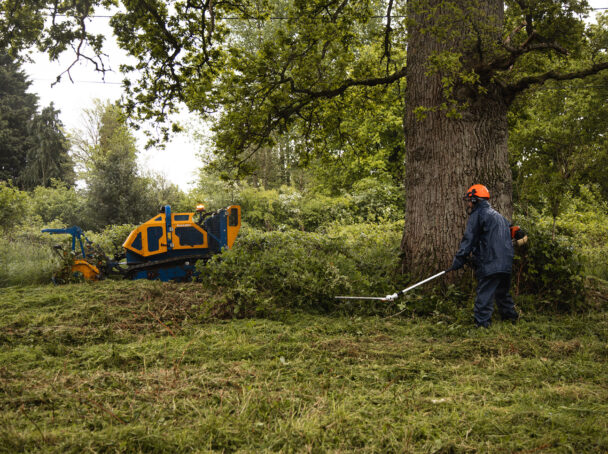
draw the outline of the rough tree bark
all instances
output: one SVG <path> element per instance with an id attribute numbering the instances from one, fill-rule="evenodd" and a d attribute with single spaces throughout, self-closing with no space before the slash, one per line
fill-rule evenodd
<path id="1" fill-rule="evenodd" d="M 494 86 L 490 80 L 479 80 L 485 91 L 480 92 L 463 84 L 456 87 L 453 93 L 455 99 L 462 103 L 467 102 L 456 119 L 448 115 L 445 108 L 446 99 L 440 73 L 429 74 L 429 57 L 445 52 L 461 52 L 464 68 L 470 67 L 484 58 L 480 49 L 466 47 L 476 45 L 471 39 L 470 22 L 453 20 L 447 33 L 442 23 L 440 33 L 433 29 L 436 17 L 449 17 L 451 12 L 443 9 L 446 2 L 439 0 L 413 0 L 408 3 L 410 18 L 408 30 L 406 109 L 404 119 L 406 154 L 405 190 L 406 194 L 405 225 L 402 241 L 403 271 L 418 277 L 437 271 L 438 266 L 448 267 L 458 246 L 468 217 L 462 197 L 470 186 L 477 183 L 487 185 L 492 196 L 491 204 L 508 218 L 512 215 L 512 181 L 507 148 L 507 116 L 508 102 L 502 95 L 500 87 Z M 480 15 L 497 24 L 498 37 L 503 17 L 503 2 L 497 0 L 479 1 Z M 471 1 L 462 0 L 451 3 L 458 6 Z"/>

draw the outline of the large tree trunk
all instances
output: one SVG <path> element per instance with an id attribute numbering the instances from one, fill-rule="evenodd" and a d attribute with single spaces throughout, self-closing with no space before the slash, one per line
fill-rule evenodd
<path id="1" fill-rule="evenodd" d="M 451 3 L 440 0 L 413 0 L 408 3 L 410 15 L 407 62 L 406 110 L 404 119 L 406 152 L 406 169 L 405 184 L 406 198 L 405 225 L 402 243 L 404 271 L 420 277 L 449 266 L 463 233 L 467 218 L 466 205 L 462 198 L 472 184 L 484 184 L 490 191 L 492 205 L 508 218 L 512 216 L 512 178 L 508 160 L 507 139 L 507 102 L 490 80 L 480 80 L 487 92 L 472 89 L 462 84 L 453 91 L 456 100 L 469 103 L 456 118 L 446 114 L 445 104 L 448 100 L 443 92 L 441 81 L 442 73 L 429 74 L 428 58 L 443 52 L 461 52 L 465 69 L 485 58 L 480 47 L 467 49 L 467 43 L 476 44 L 470 39 L 471 24 L 457 18 L 448 26 L 455 27 L 446 32 L 446 24 L 441 24 L 441 38 L 435 35 L 436 29 L 429 29 L 428 25 L 436 25 L 436 17 L 450 17 L 453 12 L 439 9 L 432 18 L 425 5 L 436 6 Z M 480 17 L 490 18 L 488 23 L 503 24 L 503 2 L 495 0 L 479 1 Z M 471 0 L 461 0 L 452 3 L 471 5 Z M 499 34 L 497 25 L 494 29 Z"/>

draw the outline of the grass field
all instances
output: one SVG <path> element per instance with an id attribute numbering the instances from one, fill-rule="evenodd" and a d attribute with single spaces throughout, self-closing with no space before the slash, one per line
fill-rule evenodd
<path id="1" fill-rule="evenodd" d="M 0 290 L 0 452 L 400 452 L 446 453 L 483 452 L 555 453 L 608 452 L 608 312 L 598 311 L 576 315 L 524 315 L 518 325 L 496 323 L 490 330 L 474 330 L 470 324 L 471 308 L 464 307 L 454 316 L 438 315 L 422 318 L 391 318 L 282 314 L 273 319 L 214 320 L 208 317 L 205 304 L 212 297 L 196 284 L 171 285 L 149 282 L 106 282 L 55 287 L 11 287 Z"/>

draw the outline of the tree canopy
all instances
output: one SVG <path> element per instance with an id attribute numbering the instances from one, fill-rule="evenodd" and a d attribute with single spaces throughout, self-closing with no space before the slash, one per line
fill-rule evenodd
<path id="1" fill-rule="evenodd" d="M 138 151 L 133 133 L 126 124 L 124 115 L 120 107 L 114 104 L 97 102 L 96 107 L 87 113 L 91 122 L 90 137 L 79 137 L 80 156 L 86 187 L 84 191 L 86 199 L 86 216 L 81 222 L 89 227 L 98 229 L 111 224 L 122 224 L 142 222 L 156 212 L 161 205 L 177 202 L 182 195 L 176 187 L 167 183 L 163 177 L 156 175 L 144 176 L 137 162 Z"/>
<path id="2" fill-rule="evenodd" d="M 608 68 L 604 43 L 590 41 L 582 20 L 589 11 L 587 0 L 571 0 L 532 2 L 521 0 L 506 1 L 505 17 L 484 17 L 475 0 L 442 2 L 420 0 L 407 4 L 398 0 L 370 0 L 355 2 L 340 0 L 291 1 L 272 0 L 239 2 L 199 0 L 168 2 L 157 0 L 115 2 L 108 0 L 63 2 L 39 1 L 24 8 L 12 1 L 4 2 L 0 31 L 0 40 L 12 55 L 21 55 L 35 43 L 53 59 L 72 48 L 75 57 L 89 60 L 102 72 L 108 67 L 102 51 L 103 37 L 87 32 L 87 19 L 103 8 L 111 8 L 111 23 L 120 45 L 137 60 L 135 65 L 122 67 L 123 72 L 136 72 L 136 82 L 126 82 L 127 112 L 141 118 L 162 120 L 182 102 L 190 109 L 217 120 L 215 141 L 218 151 L 239 165 L 260 148 L 272 143 L 289 128 L 295 128 L 301 138 L 300 154 L 307 157 L 311 150 L 329 149 L 334 152 L 348 148 L 344 132 L 356 130 L 348 125 L 352 111 L 375 97 L 374 108 L 404 103 L 387 99 L 382 87 L 403 79 L 407 72 L 405 67 L 406 29 L 418 13 L 434 21 L 427 32 L 446 40 L 454 38 L 454 21 L 463 20 L 468 31 L 458 38 L 459 46 L 436 54 L 427 63 L 427 73 L 440 73 L 446 100 L 441 108 L 448 110 L 464 103 L 471 90 L 485 91 L 490 80 L 509 101 L 524 89 L 547 80 L 571 80 Z M 420 115 L 429 107 L 413 106 Z M 591 45 L 596 52 L 584 52 Z"/>
<path id="3" fill-rule="evenodd" d="M 25 186 L 31 188 L 38 186 L 50 186 L 52 178 L 64 181 L 70 185 L 75 183 L 74 163 L 68 153 L 69 149 L 68 141 L 63 132 L 63 125 L 59 118 L 59 112 L 52 104 L 45 108 L 31 120 L 28 126 L 28 132 L 33 143 L 26 156 L 26 166 L 23 172 L 22 179 Z"/>

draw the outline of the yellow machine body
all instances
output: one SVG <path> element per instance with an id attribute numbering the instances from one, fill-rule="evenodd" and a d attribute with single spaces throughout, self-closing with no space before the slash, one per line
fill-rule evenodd
<path id="1" fill-rule="evenodd" d="M 123 247 L 136 253 L 144 257 L 167 253 L 168 249 L 168 237 L 173 241 L 173 250 L 185 250 L 202 249 L 208 247 L 208 236 L 206 231 L 194 222 L 193 218 L 194 213 L 171 213 L 173 229 L 175 230 L 167 235 L 166 215 L 164 213 L 158 215 L 144 223 L 132 231 L 125 241 Z M 181 233 L 187 229 L 190 237 L 197 237 L 197 241 L 187 241 Z"/>
<path id="2" fill-rule="evenodd" d="M 210 217 L 201 219 L 202 213 L 171 213 L 169 209 L 155 216 L 133 230 L 122 245 L 127 251 L 127 261 L 149 260 L 162 256 L 169 258 L 201 253 L 208 251 L 214 253 L 226 247 L 231 248 L 238 234 L 241 223 L 241 206 L 233 205 L 214 213 L 210 213 Z"/>

